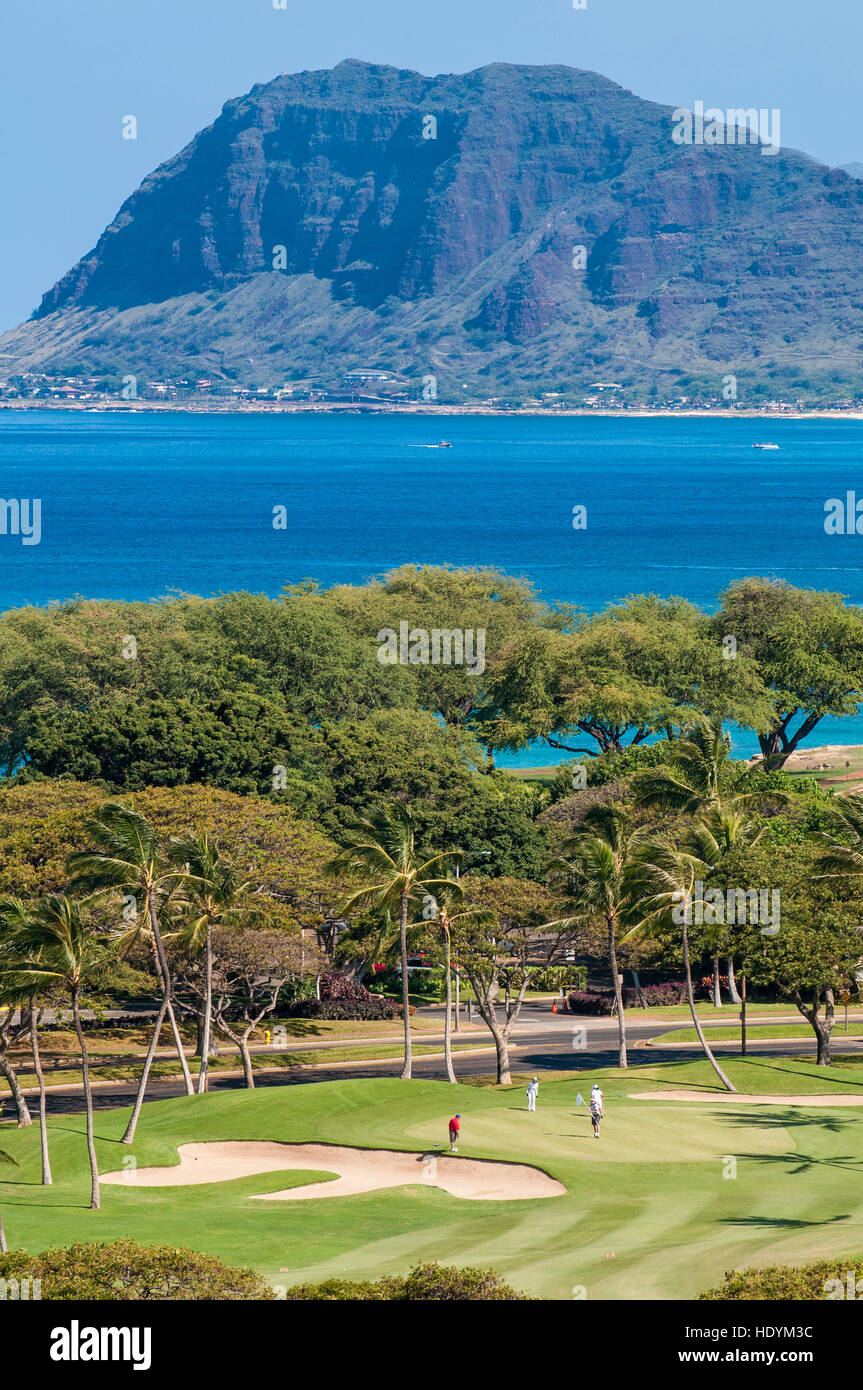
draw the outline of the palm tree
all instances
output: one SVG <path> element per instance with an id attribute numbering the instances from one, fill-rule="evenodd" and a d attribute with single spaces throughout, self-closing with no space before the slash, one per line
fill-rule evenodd
<path id="1" fill-rule="evenodd" d="M 11 897 L 0 898 L 0 926 L 9 932 L 8 949 L 0 966 L 0 984 L 7 982 L 14 988 L 16 966 L 30 963 L 27 944 L 27 934 L 32 924 L 32 913 L 22 900 Z M 21 987 L 17 992 L 18 1007 L 28 1009 L 32 1055 L 39 1088 L 41 1167 L 41 1180 L 43 1185 L 53 1185 L 48 1144 L 46 1088 L 39 1047 L 39 997 L 31 985 L 29 989 Z M 7 1000 L 11 995 L 4 987 L 3 994 Z"/>
<path id="2" fill-rule="evenodd" d="M 701 815 L 716 810 L 741 811 L 748 806 L 787 800 L 787 794 L 775 790 L 747 789 L 750 772 L 734 769 L 731 755 L 731 741 L 719 722 L 703 721 L 685 732 L 685 736 L 669 746 L 667 767 L 646 770 L 633 779 L 636 798 L 641 805 L 665 807 L 689 816 Z"/>
<path id="3" fill-rule="evenodd" d="M 93 849 L 72 852 L 68 861 L 78 884 L 93 892 L 123 893 L 145 903 L 145 913 L 137 915 L 134 926 L 124 939 L 126 948 L 143 933 L 147 935 L 153 950 L 157 974 L 161 984 L 162 996 L 132 1113 L 122 1143 L 132 1143 L 164 1018 L 167 1012 L 183 1074 L 187 1096 L 195 1093 L 172 1005 L 172 982 L 159 923 L 159 911 L 170 904 L 182 881 L 182 876 L 165 857 L 157 834 L 150 822 L 129 804 L 114 801 L 105 803 L 88 822 L 87 828 L 94 843 Z"/>
<path id="4" fill-rule="evenodd" d="M 245 880 L 240 866 L 229 858 L 203 829 L 195 835 L 171 840 L 170 851 L 171 859 L 182 868 L 183 898 L 179 910 L 183 926 L 178 935 L 185 947 L 194 954 L 204 953 L 204 991 L 203 1032 L 197 1094 L 206 1092 L 212 1021 L 212 933 L 214 928 L 244 927 L 264 914 L 249 903 L 252 887 L 250 881 Z"/>
<path id="5" fill-rule="evenodd" d="M 7 1254 L 7 1246 L 4 1227 L 2 1217 L 2 1212 L 0 1212 L 0 1254 Z M 0 1149 L 0 1165 L 9 1165 L 17 1167 L 19 1166 L 14 1158 L 4 1150 Z"/>
<path id="6" fill-rule="evenodd" d="M 446 886 L 438 890 L 433 897 L 434 907 L 430 920 L 439 926 L 443 945 L 446 997 L 444 1049 L 447 1078 L 453 1085 L 457 1083 L 452 1058 L 451 1040 L 452 1024 L 452 947 L 453 935 L 459 931 L 488 927 L 496 921 L 496 915 L 492 910 L 471 906 L 463 907 L 463 889 L 459 880 L 447 879 Z"/>
<path id="7" fill-rule="evenodd" d="M 635 923 L 626 935 L 631 935 L 648 927 L 667 924 L 670 920 L 681 927 L 683 952 L 688 1002 L 695 1030 L 707 1058 L 725 1088 L 734 1093 L 736 1089 L 718 1063 L 708 1044 L 696 1011 L 692 980 L 688 929 L 691 921 L 693 892 L 696 882 L 710 867 L 695 854 L 679 849 L 669 842 L 654 840 L 642 843 L 635 851 L 626 875 L 629 898 L 628 918 Z"/>
<path id="8" fill-rule="evenodd" d="M 748 835 L 754 834 L 752 827 L 743 821 L 743 811 L 770 802 L 786 802 L 789 796 L 781 791 L 751 788 L 749 771 L 739 771 L 732 766 L 730 739 L 719 721 L 703 721 L 692 728 L 669 749 L 668 757 L 669 767 L 646 771 L 635 778 L 635 797 L 641 805 L 671 809 L 690 817 L 699 817 L 700 822 L 716 832 L 717 845 L 729 848 L 739 841 L 744 824 Z M 719 979 L 719 956 L 714 956 L 714 1005 L 721 1006 Z M 729 989 L 733 979 L 733 957 L 728 957 Z M 755 843 L 755 838 L 749 838 L 747 843 Z"/>
<path id="9" fill-rule="evenodd" d="M 400 802 L 379 803 L 367 816 L 356 818 L 344 834 L 340 851 L 327 865 L 328 872 L 335 876 L 346 874 L 363 878 L 367 881 L 346 899 L 341 910 L 345 912 L 365 906 L 398 912 L 404 1032 L 404 1063 L 401 1079 L 410 1079 L 412 1070 L 407 949 L 407 928 L 410 903 L 443 890 L 450 881 L 446 876 L 447 867 L 457 861 L 457 852 L 444 852 L 428 856 L 418 848 L 416 826 L 410 811 Z"/>
<path id="10" fill-rule="evenodd" d="M 91 1175 L 91 1210 L 100 1208 L 99 1176 L 94 1141 L 93 1106 L 89 1067 L 89 1056 L 80 1017 L 80 996 L 82 988 L 99 957 L 95 941 L 84 920 L 81 904 L 65 896 L 51 895 L 37 902 L 26 927 L 21 928 L 21 941 L 26 943 L 30 960 L 22 964 L 19 973 L 22 980 L 38 990 L 50 981 L 58 981 L 69 993 L 74 1024 L 82 1060 L 82 1072 L 86 1111 L 86 1132 Z"/>
<path id="11" fill-rule="evenodd" d="M 818 832 L 817 838 L 824 844 L 825 848 L 818 861 L 819 873 L 825 877 L 841 877 L 853 883 L 863 883 L 863 797 L 856 795 L 835 795 L 830 801 L 828 808 L 832 823 L 829 830 Z"/>
<path id="12" fill-rule="evenodd" d="M 551 864 L 550 871 L 565 874 L 570 879 L 579 908 L 574 914 L 549 926 L 577 926 L 598 918 L 604 922 L 618 1018 L 619 1046 L 619 1066 L 627 1068 L 626 1028 L 623 998 L 617 962 L 618 933 L 625 920 L 630 901 L 627 873 L 636 847 L 644 833 L 632 830 L 623 807 L 613 804 L 599 804 L 588 809 L 580 832 L 563 846 L 563 855 Z"/>
<path id="13" fill-rule="evenodd" d="M 744 846 L 750 848 L 757 844 L 766 830 L 766 824 L 759 826 L 746 818 L 742 812 L 713 805 L 702 814 L 684 835 L 683 846 L 704 862 L 706 874 L 717 868 L 723 858 L 733 850 Z M 722 1007 L 719 979 L 721 940 L 716 945 L 713 961 L 714 969 L 714 1007 Z M 733 1002 L 742 1002 L 734 999 L 732 988 L 733 974 L 733 949 L 726 933 L 725 947 L 728 952 L 729 986 Z"/>

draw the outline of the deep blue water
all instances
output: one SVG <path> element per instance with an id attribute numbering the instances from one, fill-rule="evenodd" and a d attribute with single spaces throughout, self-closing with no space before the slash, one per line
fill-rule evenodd
<path id="1" fill-rule="evenodd" d="M 207 594 L 241 587 L 276 595 L 284 584 L 311 576 L 323 583 L 362 581 L 405 562 L 487 564 L 530 577 L 544 596 L 596 609 L 631 592 L 676 593 L 709 607 L 730 579 L 753 574 L 784 577 L 795 584 L 834 589 L 863 604 L 863 536 L 826 535 L 824 502 L 854 489 L 863 499 L 863 421 L 358 416 L 210 416 L 0 412 L 0 494 L 42 500 L 42 539 L 30 547 L 12 535 L 0 535 L 0 608 L 84 596 L 149 599 L 174 589 Z M 810 742 L 863 742 L 863 718 L 822 722 Z M 574 531 L 571 512 L 577 503 L 588 507 L 587 530 Z M 515 760 L 524 765 L 555 760 L 547 753 L 527 750 Z M 273 507 L 287 507 L 288 530 L 273 529 Z M 427 448 L 443 435 L 455 445 L 450 451 Z M 770 439 L 780 451 L 756 451 L 752 443 Z M 756 751 L 752 738 L 735 738 L 739 751 Z"/>

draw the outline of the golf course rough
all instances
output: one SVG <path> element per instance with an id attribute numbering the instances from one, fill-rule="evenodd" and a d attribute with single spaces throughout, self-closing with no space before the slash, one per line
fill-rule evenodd
<path id="1" fill-rule="evenodd" d="M 10 1246 L 33 1251 L 78 1240 L 112 1240 L 127 1235 L 145 1244 L 176 1243 L 258 1269 L 273 1286 L 338 1278 L 371 1279 L 407 1271 L 422 1260 L 492 1268 L 515 1287 L 541 1298 L 568 1299 L 582 1285 L 589 1299 L 688 1298 L 720 1282 L 728 1269 L 857 1254 L 863 1247 L 863 1109 L 832 1106 L 799 1107 L 789 1103 L 794 1091 L 863 1095 L 863 1068 L 826 1069 L 756 1058 L 730 1064 L 736 1086 L 776 1097 L 768 1104 L 679 1102 L 668 1091 L 710 1090 L 709 1067 L 701 1061 L 595 1073 L 607 1097 L 601 1141 L 593 1140 L 586 1107 L 575 1103 L 585 1077 L 543 1081 L 537 1113 L 526 1111 L 523 1090 L 461 1086 L 457 1097 L 463 1125 L 458 1157 L 537 1168 L 566 1190 L 553 1197 L 471 1201 L 426 1182 L 293 1202 L 289 1190 L 339 1180 L 338 1170 L 272 1170 L 215 1182 L 149 1188 L 132 1180 L 104 1184 L 102 1210 L 91 1213 L 83 1116 L 63 1116 L 48 1122 L 55 1186 L 39 1186 L 39 1128 L 0 1127 L 2 1143 L 22 1165 L 4 1172 L 0 1193 Z M 123 1109 L 96 1112 L 96 1151 L 103 1173 L 178 1167 L 181 1146 L 219 1144 L 331 1145 L 417 1156 L 445 1150 L 454 1089 L 446 1083 L 378 1078 L 225 1092 L 146 1104 L 131 1152 L 119 1142 L 128 1117 Z M 633 1100 L 627 1092 L 659 1089 L 661 1100 Z M 257 1200 L 284 1193 L 288 1200 Z"/>

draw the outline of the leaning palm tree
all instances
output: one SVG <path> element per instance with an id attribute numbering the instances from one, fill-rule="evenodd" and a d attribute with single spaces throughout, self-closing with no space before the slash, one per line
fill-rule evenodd
<path id="1" fill-rule="evenodd" d="M 168 1016 L 188 1096 L 195 1094 L 172 1004 L 172 982 L 159 922 L 160 911 L 171 904 L 182 882 L 182 876 L 165 856 L 158 836 L 151 823 L 128 803 L 113 801 L 102 805 L 86 825 L 94 847 L 69 855 L 69 866 L 75 875 L 75 883 L 90 892 L 131 895 L 136 903 L 143 900 L 145 913 L 136 913 L 133 927 L 124 937 L 121 949 L 128 950 L 133 942 L 146 936 L 152 949 L 162 994 L 132 1113 L 122 1142 L 130 1144 L 133 1140 L 164 1018 Z"/>
<path id="2" fill-rule="evenodd" d="M 673 923 L 680 926 L 688 1001 L 695 1031 L 707 1058 L 725 1088 L 734 1093 L 736 1089 L 718 1063 L 708 1044 L 696 1011 L 692 979 L 689 940 L 695 884 L 708 869 L 708 865 L 696 855 L 680 849 L 665 840 L 646 840 L 636 849 L 626 875 L 629 903 L 626 916 L 632 924 L 627 936 L 646 929 Z"/>
<path id="3" fill-rule="evenodd" d="M 448 867 L 458 862 L 458 852 L 452 851 L 429 855 L 418 847 L 416 826 L 410 811 L 399 801 L 378 804 L 367 816 L 355 819 L 344 834 L 340 851 L 327 865 L 328 872 L 335 876 L 346 875 L 364 880 L 363 885 L 345 899 L 341 910 L 346 913 L 360 906 L 398 912 L 404 1034 L 404 1063 L 401 1078 L 410 1080 L 412 1069 L 409 1004 L 409 982 L 407 952 L 407 929 L 410 904 L 444 889 L 449 881 L 446 875 Z"/>
<path id="4" fill-rule="evenodd" d="M 0 1212 L 0 1254 L 7 1254 L 7 1245 L 4 1226 L 2 1218 L 2 1212 Z M 17 1161 L 9 1154 L 0 1148 L 0 1165 L 8 1165 L 18 1167 Z"/>
<path id="5" fill-rule="evenodd" d="M 600 804 L 587 810 L 581 831 L 563 846 L 562 856 L 551 862 L 550 871 L 569 880 L 577 905 L 575 913 L 560 921 L 548 924 L 559 928 L 581 926 L 598 919 L 603 922 L 606 933 L 609 964 L 611 969 L 618 1021 L 620 1067 L 627 1067 L 626 1025 L 623 998 L 617 961 L 617 944 L 630 902 L 627 874 L 634 851 L 642 836 L 642 832 L 632 830 L 624 808 L 615 804 Z"/>
<path id="6" fill-rule="evenodd" d="M 32 924 L 32 911 L 21 899 L 5 897 L 0 900 L 0 928 L 6 932 L 6 949 L 0 959 L 0 993 L 6 1002 L 15 996 L 19 1008 L 28 1010 L 32 1056 L 39 1089 L 41 1180 L 43 1185 L 52 1185 L 47 1126 L 47 1097 L 39 1045 L 39 993 L 32 987 L 16 986 L 16 968 L 31 963 L 32 959 L 27 941 L 27 934 Z"/>
<path id="7" fill-rule="evenodd" d="M 172 839 L 169 850 L 172 861 L 182 868 L 183 896 L 177 910 L 182 929 L 176 935 L 189 953 L 204 955 L 204 998 L 201 1058 L 198 1080 L 198 1095 L 206 1092 L 212 1021 L 212 985 L 213 967 L 212 934 L 215 928 L 242 928 L 265 916 L 251 901 L 253 890 L 251 881 L 245 879 L 243 871 L 203 829 L 194 836 Z"/>
<path id="8" fill-rule="evenodd" d="M 81 903 L 64 896 L 49 895 L 36 904 L 26 928 L 22 928 L 21 939 L 25 943 L 30 959 L 22 964 L 18 974 L 35 992 L 53 982 L 61 984 L 69 993 L 74 1026 L 81 1055 L 86 1114 L 86 1133 L 91 1175 L 91 1210 L 100 1208 L 99 1175 L 94 1140 L 93 1106 L 88 1053 L 80 1016 L 80 998 L 82 989 L 100 958 L 99 947 L 85 920 Z"/>
<path id="9" fill-rule="evenodd" d="M 433 895 L 433 910 L 430 916 L 430 924 L 439 926 L 443 948 L 445 979 L 445 1020 L 444 1049 L 447 1078 L 453 1084 L 457 1083 L 452 1058 L 451 1036 L 452 1030 L 452 949 L 453 935 L 461 931 L 484 928 L 493 925 L 498 918 L 494 911 L 474 906 L 463 906 L 463 889 L 459 880 L 449 878 L 444 886 Z"/>

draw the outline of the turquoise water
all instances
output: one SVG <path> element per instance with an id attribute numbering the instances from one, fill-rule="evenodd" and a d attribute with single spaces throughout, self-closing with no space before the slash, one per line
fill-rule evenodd
<path id="1" fill-rule="evenodd" d="M 863 536 L 826 535 L 824 502 L 852 490 L 863 500 L 863 423 L 852 421 L 365 416 L 228 416 L 86 414 L 47 412 L 0 412 L 0 491 L 4 497 L 41 499 L 41 540 L 28 547 L 15 535 L 0 535 L 0 609 L 70 597 L 149 598 L 177 589 L 207 594 L 241 587 L 273 594 L 302 577 L 357 583 L 405 562 L 488 564 L 531 578 L 543 595 L 594 610 L 631 592 L 677 593 L 708 607 L 731 579 L 752 574 L 784 577 L 793 583 L 838 591 L 863 604 Z M 863 718 L 822 722 L 809 742 L 863 742 Z M 549 750 L 527 750 L 510 761 L 524 766 L 561 760 Z M 575 505 L 587 507 L 587 530 L 572 529 Z M 273 507 L 287 508 L 287 529 L 273 529 Z M 734 739 L 739 752 L 757 751 L 751 735 Z M 779 451 L 754 451 L 754 440 L 777 442 Z M 454 443 L 451 450 L 431 449 L 442 434 Z"/>

